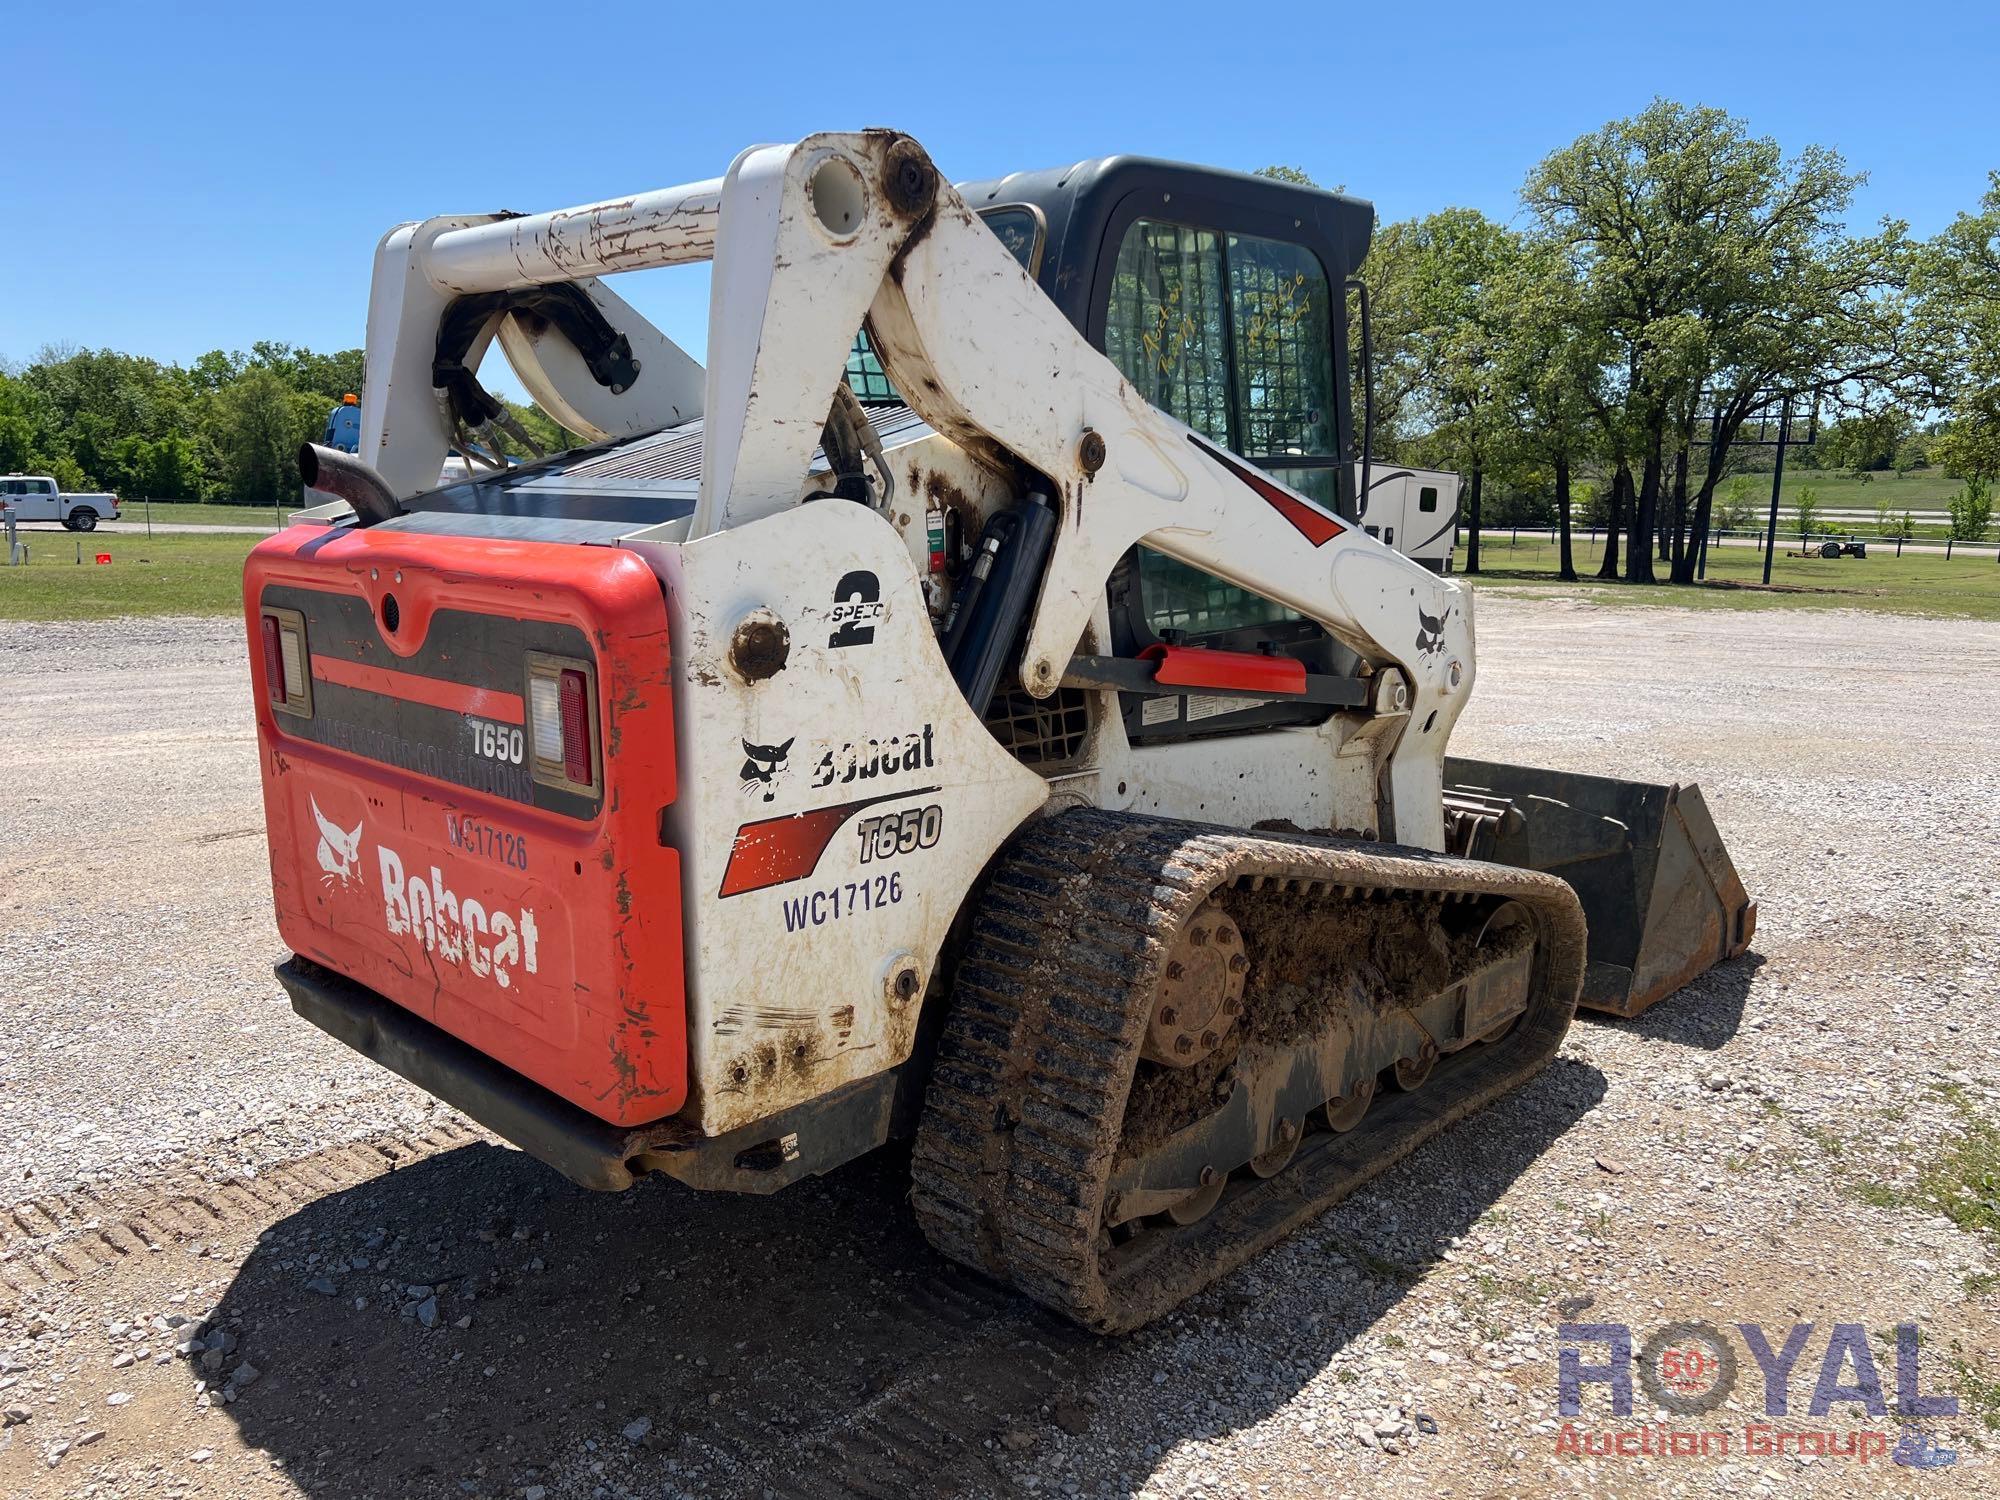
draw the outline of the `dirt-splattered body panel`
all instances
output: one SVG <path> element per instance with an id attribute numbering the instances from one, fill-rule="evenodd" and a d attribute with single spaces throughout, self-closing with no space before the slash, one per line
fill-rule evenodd
<path id="1" fill-rule="evenodd" d="M 669 821 L 684 858 L 690 961 L 688 1046 L 692 1111 L 705 1132 L 719 1134 L 905 1060 L 946 933 L 993 852 L 1047 797 L 1046 783 L 1002 751 L 954 684 L 940 652 L 909 549 L 891 524 L 864 506 L 827 500 L 678 547 L 640 545 L 666 576 L 677 638 L 685 789 Z M 786 634 L 781 669 L 735 649 L 744 622 L 770 619 Z"/>

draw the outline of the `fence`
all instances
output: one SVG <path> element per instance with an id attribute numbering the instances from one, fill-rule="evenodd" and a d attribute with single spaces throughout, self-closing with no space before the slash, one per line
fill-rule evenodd
<path id="1" fill-rule="evenodd" d="M 1949 537 L 1939 540 L 1911 537 L 1863 536 L 1851 531 L 1779 534 L 1777 545 L 1787 548 L 1795 542 L 1810 551 L 1825 543 L 1860 543 L 1872 548 L 1894 546 L 1896 557 L 1902 558 L 1906 544 L 1912 551 L 1951 560 L 1957 555 L 1984 556 L 1981 549 L 1992 548 L 1994 561 L 2000 562 L 2000 543 L 1992 539 L 1964 540 Z M 1742 546 L 1747 537 L 1757 553 L 1764 551 L 1764 534 L 1761 528 L 1742 530 L 1712 528 L 1708 534 L 1711 544 Z M 1536 537 L 1546 529 L 1550 545 L 1559 542 L 1559 526 L 1508 527 L 1511 545 L 1517 545 L 1523 530 Z M 1605 527 L 1572 527 L 1573 540 L 1587 535 L 1589 545 L 1594 548 Z M 1483 543 L 1499 534 L 1498 528 L 1481 528 L 1481 538 Z M 1464 533 L 1460 527 L 1457 541 L 1462 544 Z M 1691 537 L 1687 546 L 1696 545 Z"/>

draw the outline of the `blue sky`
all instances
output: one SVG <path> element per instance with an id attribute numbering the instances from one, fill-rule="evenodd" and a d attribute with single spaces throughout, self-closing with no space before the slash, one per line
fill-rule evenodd
<path id="1" fill-rule="evenodd" d="M 8 79 L 0 142 L 0 357 L 27 361 L 46 342 L 113 347 L 175 361 L 268 338 L 325 349 L 361 343 L 372 247 L 392 223 L 447 212 L 548 208 L 720 174 L 742 146 L 833 128 L 888 124 L 912 132 L 957 181 L 1129 150 L 1246 169 L 1282 160 L 1373 201 L 1390 220 L 1459 203 L 1511 218 L 1523 175 L 1546 152 L 1660 94 L 1728 108 L 1790 149 L 1823 142 L 1870 175 L 1855 222 L 1896 214 L 1928 234 L 1975 204 L 2000 156 L 2000 8 L 1993 4 L 1631 5 L 1089 5 L 922 6 L 650 5 L 627 10 L 554 4 L 166 6 L 0 0 L 0 56 Z M 706 274 L 672 269 L 622 279 L 618 288 L 699 356 L 706 322 Z"/>

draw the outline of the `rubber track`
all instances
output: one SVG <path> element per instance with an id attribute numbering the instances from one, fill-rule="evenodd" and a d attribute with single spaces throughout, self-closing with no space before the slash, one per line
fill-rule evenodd
<path id="1" fill-rule="evenodd" d="M 1167 1310 L 1318 1214 L 1458 1119 L 1526 1081 L 1552 1057 L 1573 1015 L 1584 964 L 1585 924 L 1573 891 L 1554 876 L 1390 846 L 1329 839 L 1258 837 L 1209 826 L 1085 808 L 1056 815 L 1027 828 L 1001 856 L 980 899 L 960 964 L 913 1154 L 913 1206 L 928 1240 L 944 1254 L 1003 1280 L 1070 1319 L 1102 1332 L 1124 1332 Z M 1528 1013 L 1506 1040 L 1445 1058 L 1423 1090 L 1380 1101 L 1354 1132 L 1310 1136 L 1288 1169 L 1267 1180 L 1235 1181 L 1219 1206 L 1194 1226 L 1150 1229 L 1109 1257 L 1100 1255 L 1103 1201 L 1145 1027 L 1171 935 L 1210 893 L 1228 885 L 1353 899 L 1384 891 L 1518 899 L 1538 918 L 1540 943 Z"/>

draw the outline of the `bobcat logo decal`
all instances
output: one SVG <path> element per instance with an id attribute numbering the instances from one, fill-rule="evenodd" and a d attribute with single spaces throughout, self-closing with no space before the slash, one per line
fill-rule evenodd
<path id="1" fill-rule="evenodd" d="M 318 808 L 316 799 L 309 797 L 312 812 L 320 832 L 316 858 L 322 871 L 321 882 L 330 888 L 337 880 L 343 889 L 360 883 L 361 875 L 358 865 L 362 824 L 358 822 L 351 830 L 342 830 Z"/>
<path id="2" fill-rule="evenodd" d="M 1449 615 L 1449 608 L 1443 616 L 1435 617 L 1426 614 L 1419 605 L 1418 612 L 1419 631 L 1416 638 L 1415 649 L 1420 657 L 1442 654 L 1445 649 L 1442 632 Z"/>
<path id="3" fill-rule="evenodd" d="M 774 801 L 776 776 L 785 769 L 790 749 L 795 741 L 795 736 L 776 746 L 755 745 L 745 739 L 741 741 L 746 758 L 740 773 L 744 792 L 749 794 L 761 791 L 763 802 Z"/>

